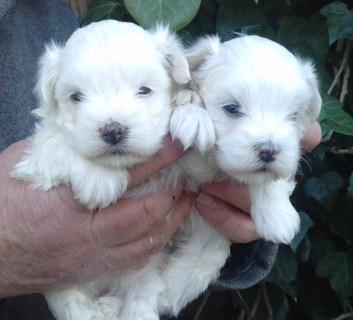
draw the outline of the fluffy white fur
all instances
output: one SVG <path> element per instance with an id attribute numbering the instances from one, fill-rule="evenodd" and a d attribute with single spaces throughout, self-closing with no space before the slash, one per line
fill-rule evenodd
<path id="1" fill-rule="evenodd" d="M 203 39 L 189 49 L 188 57 L 193 73 L 193 77 L 204 105 L 191 103 L 175 110 L 171 122 L 172 135 L 178 138 L 187 146 L 195 143 L 203 152 L 208 144 L 209 140 L 204 140 L 210 132 L 209 123 L 213 123 L 216 137 L 216 146 L 209 152 L 215 156 L 215 165 L 227 176 L 249 185 L 252 203 L 251 213 L 257 227 L 258 233 L 267 240 L 283 243 L 289 243 L 299 228 L 299 217 L 288 199 L 294 187 L 293 177 L 297 169 L 300 153 L 300 141 L 308 125 L 314 121 L 320 112 L 321 102 L 316 77 L 311 64 L 296 57 L 283 47 L 270 40 L 255 36 L 245 36 L 221 44 L 217 37 Z M 182 124 L 188 116 L 187 112 L 198 113 L 197 108 L 202 117 L 209 117 L 199 129 L 197 136 L 190 130 L 186 130 Z M 259 153 L 266 145 L 275 150 L 274 160 L 266 163 L 260 160 Z M 239 110 L 234 114 L 228 113 L 223 107 L 234 103 Z"/>
<path id="2" fill-rule="evenodd" d="M 190 78 L 188 65 L 179 42 L 163 28 L 148 32 L 133 24 L 105 21 L 88 26 L 75 32 L 63 47 L 50 45 L 42 58 L 37 89 L 40 105 L 36 112 L 41 119 L 34 136 L 31 148 L 13 172 L 13 177 L 31 182 L 37 187 L 47 190 L 63 183 L 70 184 L 78 200 L 90 208 L 104 207 L 118 200 L 126 190 L 128 179 L 127 167 L 147 159 L 159 149 L 168 130 L 171 111 L 171 88 L 173 83 L 186 84 Z M 172 135 L 182 141 L 186 147 L 195 146 L 195 151 L 191 152 L 170 169 L 164 170 L 139 188 L 123 196 L 133 197 L 163 189 L 178 183 L 181 177 L 187 177 L 188 189 L 195 190 L 202 183 L 223 179 L 230 177 L 249 185 L 253 205 L 251 211 L 260 234 L 272 241 L 288 243 L 299 227 L 299 218 L 288 199 L 295 183 L 290 181 L 296 170 L 299 158 L 299 142 L 307 125 L 318 115 L 321 103 L 315 75 L 310 64 L 303 62 L 275 43 L 258 37 L 244 37 L 221 44 L 217 38 L 203 39 L 189 50 L 188 56 L 194 79 L 203 102 L 195 92 L 185 90 L 176 95 L 177 107 L 173 114 L 170 125 Z M 176 237 L 172 253 L 164 252 L 153 257 L 145 268 L 122 275 L 111 273 L 92 282 L 46 293 L 49 306 L 58 320 L 158 320 L 161 313 L 177 314 L 190 301 L 197 297 L 217 277 L 229 254 L 230 242 L 204 221 L 195 210 Z M 255 145 L 269 140 L 280 150 L 275 161 L 268 166 L 266 172 L 257 172 L 259 168 Z M 126 135 L 123 141 L 113 146 L 102 139 L 107 123 L 120 123 Z M 221 107 L 234 101 L 240 103 L 245 116 L 240 118 L 229 117 Z M 141 87 L 148 87 L 153 90 L 148 94 L 141 94 Z"/>
<path id="3" fill-rule="evenodd" d="M 204 182 L 231 178 L 248 185 L 252 204 L 250 212 L 259 234 L 265 239 L 279 243 L 290 243 L 300 226 L 300 219 L 289 199 L 295 185 L 294 178 L 300 156 L 300 141 L 308 125 L 316 119 L 320 112 L 321 102 L 316 76 L 312 64 L 294 56 L 288 50 L 272 41 L 256 36 L 245 36 L 223 43 L 216 37 L 203 38 L 189 49 L 187 55 L 194 82 L 192 86 L 200 95 L 202 102 L 194 94 L 180 93 L 191 98 L 175 110 L 171 119 L 171 134 L 182 141 L 185 146 L 193 145 L 205 155 L 191 153 L 182 160 L 182 166 L 189 176 L 193 176 L 193 181 Z M 167 296 L 170 300 L 167 311 L 176 315 L 186 303 L 199 295 L 209 284 L 208 279 L 213 280 L 225 262 L 229 252 L 229 242 L 211 228 L 207 228 L 203 220 L 193 215 L 192 220 L 193 229 L 189 241 L 171 257 L 171 261 L 164 273 Z M 269 146 L 275 150 L 274 160 L 269 162 L 260 161 L 259 153 L 262 145 Z M 228 113 L 224 107 L 231 104 L 236 105 L 237 113 Z M 188 128 L 191 122 L 190 115 L 197 120 L 198 130 Z M 215 146 L 211 146 L 215 137 Z"/>
<path id="4" fill-rule="evenodd" d="M 48 190 L 60 184 L 70 184 L 77 199 L 91 209 L 106 207 L 120 198 L 126 190 L 129 178 L 127 168 L 147 159 L 161 148 L 164 137 L 169 130 L 169 120 L 172 109 L 171 94 L 173 86 L 187 83 L 190 79 L 189 69 L 181 44 L 166 28 L 160 27 L 148 32 L 135 24 L 112 21 L 103 21 L 80 29 L 71 36 L 63 47 L 53 43 L 48 46 L 40 61 L 39 76 L 36 89 L 40 104 L 34 113 L 41 119 L 36 129 L 30 149 L 11 174 L 15 178 L 31 182 L 35 187 Z M 135 319 L 158 319 L 157 302 L 163 286 L 159 270 L 163 254 L 154 257 L 143 270 L 123 275 L 111 274 L 89 283 L 46 293 L 46 298 L 53 313 L 57 319 L 66 320 Z M 162 175 L 126 196 L 135 196 L 163 189 L 178 182 L 179 174 L 172 170 L 169 175 Z"/>

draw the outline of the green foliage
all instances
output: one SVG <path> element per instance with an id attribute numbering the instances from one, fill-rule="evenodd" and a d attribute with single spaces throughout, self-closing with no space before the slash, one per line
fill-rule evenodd
<path id="1" fill-rule="evenodd" d="M 124 18 L 126 13 L 120 0 L 101 0 L 99 1 L 93 1 L 87 14 L 83 21 L 83 25 L 84 24 L 105 19 L 110 19 L 125 20 Z"/>
<path id="2" fill-rule="evenodd" d="M 292 241 L 290 245 L 290 247 L 294 253 L 295 252 L 297 251 L 299 246 L 303 241 L 309 229 L 313 226 L 313 222 L 311 218 L 305 213 L 303 212 L 299 212 L 301 220 L 301 223 L 300 230 Z"/>
<path id="3" fill-rule="evenodd" d="M 161 0 L 157 1 L 153 0 L 123 0 L 126 8 L 134 19 L 142 26 L 146 28 L 153 27 L 157 22 L 160 23 L 169 24 L 172 30 L 178 30 L 190 23 L 197 13 L 200 6 L 201 0 L 181 0 L 177 1 L 173 0 Z"/>
<path id="4" fill-rule="evenodd" d="M 344 306 L 347 302 L 347 299 L 353 295 L 353 254 L 349 253 L 335 251 L 331 251 L 324 255 L 318 263 L 316 273 L 318 277 L 328 277 L 332 288 L 336 292 L 342 303 Z"/>
<path id="5" fill-rule="evenodd" d="M 149 0 L 93 0 L 83 23 L 111 18 L 127 21 L 135 21 L 145 27 L 150 27 L 158 23 L 168 23 L 173 30 L 177 30 L 187 44 L 202 35 L 218 33 L 224 41 L 234 37 L 236 32 L 265 36 L 280 43 L 296 54 L 313 60 L 320 78 L 323 102 L 322 111 L 319 119 L 324 133 L 323 143 L 305 158 L 297 178 L 298 182 L 292 201 L 301 214 L 301 230 L 290 246 L 280 246 L 277 260 L 270 275 L 259 285 L 236 294 L 232 292 L 219 296 L 227 307 L 219 308 L 220 300 L 214 306 L 211 300 L 209 309 L 198 319 L 248 319 L 248 311 L 253 314 L 252 319 L 261 320 L 269 318 L 279 320 L 287 319 L 316 320 L 334 319 L 343 314 L 342 319 L 353 319 L 353 114 L 353 81 L 349 71 L 353 69 L 353 3 L 348 0 L 340 2 L 325 0 L 310 1 L 304 0 Z M 180 319 L 191 319 L 186 315 Z M 196 308 L 194 303 L 189 309 Z"/>
<path id="6" fill-rule="evenodd" d="M 322 110 L 320 114 L 320 122 L 322 126 L 325 134 L 332 131 L 346 135 L 353 135 L 353 118 L 348 115 L 343 108 L 343 104 L 339 100 L 332 96 L 324 95 L 323 100 Z"/>
<path id="7" fill-rule="evenodd" d="M 330 38 L 330 44 L 332 44 L 339 39 L 348 39 L 353 40 L 353 12 L 347 8 L 346 4 L 339 2 L 334 2 L 329 4 L 322 8 L 320 12 L 327 17 L 327 22 L 328 30 Z"/>

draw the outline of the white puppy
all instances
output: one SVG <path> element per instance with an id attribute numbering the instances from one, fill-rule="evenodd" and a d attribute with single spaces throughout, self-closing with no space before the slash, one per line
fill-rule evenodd
<path id="1" fill-rule="evenodd" d="M 201 153 L 189 153 L 181 162 L 185 172 L 199 183 L 230 178 L 248 185 L 252 203 L 250 213 L 255 223 L 259 235 L 268 240 L 279 243 L 290 243 L 300 226 L 300 219 L 289 199 L 295 184 L 293 180 L 300 157 L 300 141 L 308 125 L 316 119 L 320 112 L 321 102 L 316 76 L 311 63 L 296 57 L 283 47 L 275 42 L 256 36 L 244 36 L 221 44 L 217 37 L 204 38 L 188 50 L 188 59 L 196 89 L 202 100 L 198 99 L 196 94 L 189 92 L 180 93 L 179 101 L 184 105 L 178 107 L 174 112 L 171 119 L 171 133 L 187 147 L 193 144 Z M 217 277 L 219 270 L 224 264 L 229 252 L 229 242 L 206 225 L 201 219 L 194 215 L 189 239 L 180 250 L 175 252 L 165 272 L 167 304 L 166 311 L 175 314 L 189 301 L 193 299 Z"/>
<path id="2" fill-rule="evenodd" d="M 124 23 L 111 20 L 92 24 L 76 31 L 62 47 L 55 44 L 48 46 L 40 62 L 39 78 L 35 89 L 41 105 L 34 112 L 41 119 L 36 128 L 30 149 L 12 173 L 13 177 L 30 182 L 36 187 L 47 190 L 62 184 L 70 184 L 77 199 L 91 209 L 102 208 L 118 200 L 126 190 L 129 178 L 127 168 L 147 159 L 161 148 L 164 137 L 169 130 L 169 120 L 172 109 L 171 94 L 173 83 L 184 84 L 190 80 L 189 68 L 182 47 L 177 39 L 162 27 L 149 32 L 132 23 Z M 54 316 L 61 320 L 86 320 L 113 319 L 120 313 L 119 320 L 158 319 L 156 303 L 162 287 L 158 267 L 160 257 L 156 256 L 141 272 L 132 272 L 124 276 L 111 274 L 91 283 L 45 293 Z M 135 191 L 136 195 L 147 192 L 154 188 L 157 183 L 151 183 L 151 188 L 145 187 L 140 191 Z M 116 296 L 124 298 L 124 307 L 119 309 L 121 302 Z M 145 289 L 140 289 L 136 283 Z"/>
<path id="3" fill-rule="evenodd" d="M 63 183 L 70 184 L 78 200 L 90 208 L 104 207 L 118 200 L 126 190 L 128 179 L 127 168 L 148 158 L 161 147 L 163 137 L 167 133 L 171 111 L 171 79 L 180 84 L 188 83 L 190 77 L 187 63 L 178 41 L 165 30 L 159 28 L 154 32 L 148 32 L 133 24 L 105 20 L 76 31 L 63 47 L 52 45 L 42 57 L 37 90 L 41 106 L 35 112 L 42 119 L 36 129 L 31 148 L 23 160 L 16 166 L 13 177 L 31 182 L 37 187 L 47 190 Z M 172 133 L 187 146 L 194 145 L 202 152 L 191 152 L 176 165 L 157 176 L 137 190 L 130 192 L 128 196 L 136 196 L 152 191 L 157 191 L 177 182 L 183 174 L 188 178 L 189 188 L 193 190 L 203 183 L 231 177 L 249 184 L 253 203 L 251 212 L 261 235 L 268 239 L 288 243 L 298 228 L 299 218 L 288 200 L 293 184 L 287 180 L 295 173 L 299 157 L 299 143 L 306 125 L 317 116 L 320 106 L 320 98 L 311 66 L 298 60 L 281 47 L 269 41 L 254 37 L 245 37 L 220 45 L 218 39 L 203 40 L 190 50 L 189 59 L 206 109 L 201 107 L 196 95 L 187 91 L 177 95 L 178 107 L 171 121 Z M 198 296 L 217 276 L 229 254 L 230 242 L 194 213 L 176 238 L 175 249 L 168 258 L 164 253 L 155 256 L 144 269 L 123 275 L 111 274 L 90 283 L 45 293 L 51 309 L 58 320 L 158 320 L 158 313 L 177 313 L 190 301 Z M 269 62 L 277 59 L 274 66 Z"/>
<path id="4" fill-rule="evenodd" d="M 300 155 L 300 141 L 304 134 L 306 127 L 316 119 L 320 112 L 321 102 L 316 77 L 311 64 L 296 57 L 283 47 L 270 40 L 255 36 L 245 36 L 221 44 L 216 37 L 201 40 L 189 50 L 188 56 L 194 79 L 205 108 L 200 104 L 186 103 L 177 109 L 172 118 L 171 125 L 172 136 L 179 138 L 187 147 L 193 144 L 201 151 L 214 143 L 214 137 L 209 140 L 210 123 L 213 123 L 216 138 L 215 147 L 209 152 L 215 156 L 215 166 L 228 176 L 249 185 L 252 203 L 251 214 L 257 226 L 258 233 L 267 240 L 289 244 L 299 227 L 299 217 L 288 200 L 294 185 L 292 181 L 298 166 Z M 198 129 L 190 130 L 191 123 L 196 121 L 188 116 L 192 112 L 200 119 Z"/>

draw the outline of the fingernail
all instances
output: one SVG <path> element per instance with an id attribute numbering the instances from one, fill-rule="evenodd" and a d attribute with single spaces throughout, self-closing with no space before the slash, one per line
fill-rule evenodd
<path id="1" fill-rule="evenodd" d="M 197 202 L 201 203 L 201 204 L 210 208 L 212 208 L 216 207 L 216 202 L 213 197 L 209 196 L 204 193 L 200 193 L 200 194 L 197 198 Z"/>

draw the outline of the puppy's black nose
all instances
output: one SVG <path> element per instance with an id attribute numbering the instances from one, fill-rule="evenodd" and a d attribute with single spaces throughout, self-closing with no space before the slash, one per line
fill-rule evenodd
<path id="1" fill-rule="evenodd" d="M 98 131 L 100 131 L 101 138 L 108 144 L 114 146 L 116 145 L 123 140 L 126 135 L 126 127 L 115 121 L 111 121 Z"/>
<path id="2" fill-rule="evenodd" d="M 271 162 L 275 160 L 275 156 L 274 158 L 275 152 L 274 154 L 273 150 L 263 150 L 259 152 L 259 156 L 260 160 L 266 163 L 267 163 Z"/>
<path id="3" fill-rule="evenodd" d="M 255 147 L 258 152 L 258 156 L 261 161 L 265 163 L 269 163 L 274 161 L 275 159 L 275 157 L 278 152 L 278 150 L 271 141 L 267 141 L 269 142 L 262 143 Z"/>

